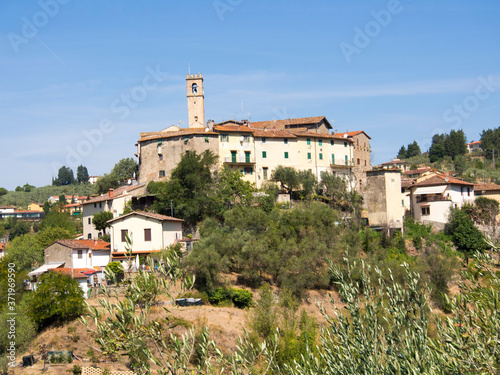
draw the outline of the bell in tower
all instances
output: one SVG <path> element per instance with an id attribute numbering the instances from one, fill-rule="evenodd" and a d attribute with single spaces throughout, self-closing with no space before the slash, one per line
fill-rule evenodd
<path id="1" fill-rule="evenodd" d="M 204 100 L 203 83 L 203 79 L 202 74 L 188 74 L 186 79 L 187 89 L 188 111 L 188 120 L 189 128 L 205 128 Z"/>

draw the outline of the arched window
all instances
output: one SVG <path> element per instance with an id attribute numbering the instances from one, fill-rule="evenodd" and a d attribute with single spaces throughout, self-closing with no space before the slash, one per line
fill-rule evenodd
<path id="1" fill-rule="evenodd" d="M 193 94 L 197 94 L 198 90 L 197 87 L 197 83 L 193 83 L 192 86 L 192 92 Z"/>

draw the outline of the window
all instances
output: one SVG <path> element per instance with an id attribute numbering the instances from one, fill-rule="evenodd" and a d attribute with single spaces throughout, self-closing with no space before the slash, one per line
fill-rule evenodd
<path id="1" fill-rule="evenodd" d="M 467 187 L 467 196 L 470 196 L 470 189 L 471 188 Z"/>
<path id="2" fill-rule="evenodd" d="M 97 203 L 94 203 L 94 208 L 97 208 Z"/>
<path id="3" fill-rule="evenodd" d="M 321 153 L 319 153 L 319 160 L 323 160 L 323 154 Z"/>
<path id="4" fill-rule="evenodd" d="M 162 141 L 158 141 L 158 146 L 161 146 L 162 145 Z"/>
<path id="5" fill-rule="evenodd" d="M 193 83 L 192 86 L 192 92 L 193 94 L 197 94 L 198 90 L 197 83 Z"/>
<path id="6" fill-rule="evenodd" d="M 284 144 L 288 144 L 288 139 L 286 138 L 284 138 Z"/>
<path id="7" fill-rule="evenodd" d="M 289 153 L 288 152 L 284 152 L 284 158 L 287 159 L 289 158 Z"/>
<path id="8" fill-rule="evenodd" d="M 359 139 L 357 139 L 356 142 L 357 142 L 357 146 L 359 146 Z"/>
<path id="9" fill-rule="evenodd" d="M 243 142 L 249 142 L 249 135 L 244 135 L 242 136 L 243 138 Z"/>
<path id="10" fill-rule="evenodd" d="M 367 165 L 367 161 L 365 159 L 364 164 L 366 167 Z"/>
<path id="11" fill-rule="evenodd" d="M 148 242 L 151 241 L 151 230 L 150 228 L 146 228 L 145 230 L 144 228 L 144 241 Z"/>
<path id="12" fill-rule="evenodd" d="M 77 250 L 77 252 L 78 256 L 77 254 L 78 259 L 82 259 L 83 257 L 83 250 Z"/>
<path id="13" fill-rule="evenodd" d="M 310 146 L 311 144 L 311 140 L 309 139 L 307 139 L 307 145 Z"/>
<path id="14" fill-rule="evenodd" d="M 263 169 L 263 179 L 266 180 L 268 179 L 268 169 L 269 168 L 265 167 Z"/>
<path id="15" fill-rule="evenodd" d="M 223 142 L 228 142 L 228 134 L 221 134 L 220 137 L 220 141 Z"/>
<path id="16" fill-rule="evenodd" d="M 126 242 L 126 238 L 128 233 L 128 230 L 124 229 L 122 230 L 121 231 L 121 242 Z"/>
<path id="17" fill-rule="evenodd" d="M 88 224 L 91 224 L 92 218 L 89 217 L 88 220 Z"/>
<path id="18" fill-rule="evenodd" d="M 335 164 L 335 156 L 333 153 L 331 156 L 332 164 Z"/>
<path id="19" fill-rule="evenodd" d="M 236 163 L 237 159 L 237 152 L 235 151 L 231 151 L 231 161 L 232 163 Z"/>
<path id="20" fill-rule="evenodd" d="M 330 143 L 332 147 L 334 144 L 334 140 L 331 140 Z"/>
<path id="21" fill-rule="evenodd" d="M 205 136 L 204 141 L 205 139 L 205 143 L 209 143 L 209 137 L 207 136 Z"/>
<path id="22" fill-rule="evenodd" d="M 360 160 L 361 159 L 357 158 L 357 165 L 360 165 Z"/>
<path id="23" fill-rule="evenodd" d="M 246 151 L 245 152 L 245 163 L 249 163 L 251 162 L 250 159 L 250 152 Z"/>
<path id="24" fill-rule="evenodd" d="M 349 156 L 345 155 L 345 165 L 348 165 L 348 157 Z"/>
<path id="25" fill-rule="evenodd" d="M 266 151 L 262 151 L 262 158 L 267 158 L 267 152 Z"/>
<path id="26" fill-rule="evenodd" d="M 430 215 L 430 207 L 428 206 L 424 206 L 426 207 L 421 207 L 421 214 L 422 216 L 426 216 Z"/>
<path id="27" fill-rule="evenodd" d="M 99 208 L 102 208 L 102 202 L 99 203 Z"/>
<path id="28" fill-rule="evenodd" d="M 266 138 L 264 137 L 262 137 L 261 140 L 262 143 L 266 143 Z"/>
<path id="29" fill-rule="evenodd" d="M 311 158 L 311 153 L 309 153 L 311 152 L 307 153 L 307 159 L 310 160 Z"/>
<path id="30" fill-rule="evenodd" d="M 252 175 L 253 173 L 253 167 L 245 167 L 243 170 L 243 174 L 247 175 L 248 174 Z"/>
<path id="31" fill-rule="evenodd" d="M 159 154 L 158 157 L 159 155 L 159 161 L 163 161 L 163 154 Z"/>
<path id="32" fill-rule="evenodd" d="M 92 239 L 92 236 L 90 232 L 87 237 L 88 239 Z"/>
<path id="33" fill-rule="evenodd" d="M 187 135 L 183 137 L 184 143 L 185 144 L 187 144 L 189 140 L 189 135 L 188 137 Z"/>
<path id="34" fill-rule="evenodd" d="M 320 140 L 322 139 L 318 140 L 318 144 L 321 148 L 322 146 L 322 140 Z"/>
<path id="35" fill-rule="evenodd" d="M 165 170 L 160 170 L 159 172 L 159 176 L 160 178 L 165 177 Z"/>
<path id="36" fill-rule="evenodd" d="M 347 147 L 347 142 L 344 142 L 344 147 Z"/>

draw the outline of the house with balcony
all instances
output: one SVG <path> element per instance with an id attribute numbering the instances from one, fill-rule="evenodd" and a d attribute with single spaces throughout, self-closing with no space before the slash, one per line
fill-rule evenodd
<path id="1" fill-rule="evenodd" d="M 147 256 L 160 252 L 164 249 L 169 246 L 183 241 L 182 234 L 182 224 L 184 220 L 154 213 L 141 211 L 133 211 L 133 212 L 113 219 L 107 222 L 111 225 L 110 231 L 112 254 L 113 261 L 121 261 L 125 270 L 129 270 L 129 264 L 132 269 L 137 269 Z M 127 259 L 128 254 L 127 251 L 130 245 L 130 251 L 131 259 Z M 127 236 L 130 240 L 132 244 L 127 244 Z"/>
<path id="2" fill-rule="evenodd" d="M 133 184 L 120 187 L 116 189 L 110 189 L 107 193 L 89 200 L 82 203 L 83 239 L 99 239 L 104 233 L 97 231 L 92 223 L 93 216 L 97 213 L 108 211 L 112 213 L 114 218 L 121 216 L 123 213 L 127 204 L 131 201 L 133 197 L 144 195 L 147 192 L 145 184 Z"/>
<path id="3" fill-rule="evenodd" d="M 448 176 L 440 174 L 426 178 L 415 183 L 409 187 L 410 190 L 411 212 L 416 221 L 426 224 L 432 224 L 438 229 L 443 229 L 448 219 L 450 208 L 461 208 L 464 203 L 473 203 L 475 198 L 474 191 L 474 184 Z"/>

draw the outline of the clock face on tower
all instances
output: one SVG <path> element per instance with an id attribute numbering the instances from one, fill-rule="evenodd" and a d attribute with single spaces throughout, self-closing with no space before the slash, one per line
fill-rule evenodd
<path id="1" fill-rule="evenodd" d="M 198 88 L 196 83 L 193 83 L 192 86 L 192 92 L 193 94 L 197 94 L 198 92 Z"/>

